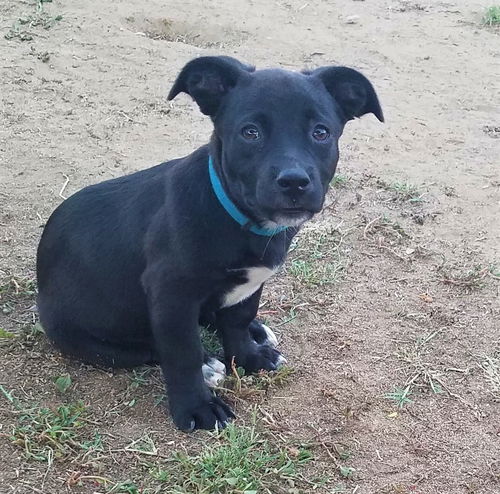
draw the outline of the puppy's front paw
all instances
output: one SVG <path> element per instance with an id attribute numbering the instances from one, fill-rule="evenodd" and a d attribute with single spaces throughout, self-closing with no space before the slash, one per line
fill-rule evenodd
<path id="1" fill-rule="evenodd" d="M 214 358 L 210 358 L 202 365 L 202 372 L 204 379 L 206 385 L 211 388 L 217 387 L 221 383 L 223 382 L 226 376 L 226 368 L 224 364 L 218 360 Z"/>
<path id="2" fill-rule="evenodd" d="M 278 340 L 274 332 L 266 325 L 255 319 L 250 323 L 249 327 L 249 331 L 252 338 L 255 342 L 262 345 L 267 345 L 276 348 L 278 345 Z"/>
<path id="3" fill-rule="evenodd" d="M 236 360 L 237 365 L 241 365 L 245 370 L 245 371 L 250 373 L 265 370 L 272 371 L 277 369 L 287 361 L 278 350 L 268 345 L 261 345 L 253 343 L 244 357 Z"/>
<path id="4" fill-rule="evenodd" d="M 214 394 L 207 390 L 207 393 L 201 396 L 196 394 L 171 399 L 170 404 L 170 409 L 174 423 L 181 430 L 188 432 L 198 429 L 213 430 L 216 426 L 222 428 L 226 426 L 229 421 L 235 417 L 230 407 L 221 399 Z"/>

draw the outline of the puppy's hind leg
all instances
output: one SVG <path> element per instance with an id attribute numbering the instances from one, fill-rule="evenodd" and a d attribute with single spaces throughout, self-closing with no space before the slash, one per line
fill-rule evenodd
<path id="1" fill-rule="evenodd" d="M 64 324 L 64 329 L 52 328 L 44 328 L 49 339 L 64 355 L 75 358 L 85 363 L 104 367 L 117 368 L 131 368 L 149 364 L 154 364 L 158 362 L 150 345 L 146 343 L 135 344 L 128 344 L 111 342 L 97 338 L 88 332 L 81 329 L 70 328 Z"/>

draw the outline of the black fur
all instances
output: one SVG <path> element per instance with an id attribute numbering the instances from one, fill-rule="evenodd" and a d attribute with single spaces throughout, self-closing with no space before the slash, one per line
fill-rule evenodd
<path id="1" fill-rule="evenodd" d="M 230 409 L 205 386 L 201 371 L 204 356 L 199 337 L 198 322 L 211 322 L 222 338 L 227 364 L 233 358 L 248 371 L 275 368 L 280 353 L 263 343 L 255 318 L 262 288 L 238 304 L 223 308 L 224 295 L 246 280 L 246 268 L 262 266 L 273 268 L 281 265 L 299 225 L 320 210 L 338 161 L 338 139 L 347 120 L 372 111 L 380 120 L 384 119 L 376 95 L 368 80 L 352 69 L 327 67 L 305 74 L 276 70 L 257 71 L 229 57 L 202 57 L 187 63 L 174 84 L 169 99 L 181 92 L 188 92 L 215 124 L 211 142 L 189 155 L 128 176 L 87 187 L 70 197 L 54 211 L 44 230 L 38 251 L 37 266 L 40 319 L 50 340 L 66 354 L 94 364 L 115 367 L 129 367 L 158 362 L 164 373 L 173 420 L 180 429 L 213 428 L 218 421 L 223 426 L 233 415 Z M 211 187 L 207 165 L 209 153 L 228 196 L 256 225 L 268 227 L 292 226 L 272 237 L 255 235 L 235 222 L 220 205 Z M 328 129 L 326 141 L 316 138 L 323 133 L 318 124 Z M 250 139 L 244 129 L 252 128 Z"/>

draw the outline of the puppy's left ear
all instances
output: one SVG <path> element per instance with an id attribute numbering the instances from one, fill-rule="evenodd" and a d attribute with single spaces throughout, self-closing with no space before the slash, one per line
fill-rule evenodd
<path id="1" fill-rule="evenodd" d="M 383 113 L 378 98 L 372 85 L 366 77 L 356 70 L 346 67 L 333 67 L 322 67 L 312 71 L 309 75 L 322 81 L 326 88 L 341 108 L 347 121 L 368 113 L 373 113 L 379 121 L 384 122 Z"/>

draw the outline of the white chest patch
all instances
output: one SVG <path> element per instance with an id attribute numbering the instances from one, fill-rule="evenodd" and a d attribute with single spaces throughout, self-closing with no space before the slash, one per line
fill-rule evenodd
<path id="1" fill-rule="evenodd" d="M 271 269 L 264 267 L 255 267 L 251 268 L 246 268 L 246 276 L 248 280 L 244 283 L 236 286 L 229 292 L 225 294 L 222 305 L 223 308 L 233 306 L 249 297 L 258 290 L 261 285 L 277 271 L 277 268 Z M 241 271 L 245 271 L 244 267 Z"/>

